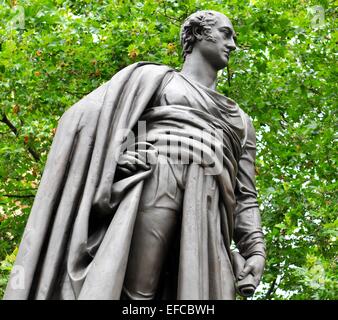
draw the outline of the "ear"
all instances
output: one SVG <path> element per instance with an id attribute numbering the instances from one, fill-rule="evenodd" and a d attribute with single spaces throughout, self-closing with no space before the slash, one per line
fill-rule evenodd
<path id="1" fill-rule="evenodd" d="M 192 29 L 192 33 L 197 40 L 199 40 L 199 41 L 203 39 L 203 28 L 199 26 L 193 26 Z"/>

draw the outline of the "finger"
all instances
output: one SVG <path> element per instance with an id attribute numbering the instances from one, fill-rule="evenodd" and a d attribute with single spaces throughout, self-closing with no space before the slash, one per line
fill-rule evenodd
<path id="1" fill-rule="evenodd" d="M 146 163 L 130 154 L 124 154 L 119 162 L 120 167 L 121 166 L 126 166 L 132 170 L 136 170 L 136 167 L 139 167 L 145 170 L 147 170 L 150 168 Z"/>
<path id="2" fill-rule="evenodd" d="M 244 268 L 241 272 L 238 278 L 240 280 L 241 280 L 247 276 L 251 271 L 253 267 L 251 264 L 246 264 Z"/>
<path id="3" fill-rule="evenodd" d="M 131 157 L 127 155 L 124 155 L 119 159 L 118 164 L 120 167 L 124 167 L 129 169 L 131 170 L 135 170 L 136 168 L 135 161 L 136 163 L 135 158 Z"/>
<path id="4" fill-rule="evenodd" d="M 123 163 L 123 167 L 131 171 L 135 171 L 136 169 L 136 165 L 127 161 L 124 165 Z"/>
<path id="5" fill-rule="evenodd" d="M 254 275 L 253 279 L 254 279 L 255 286 L 258 287 L 259 283 L 260 283 L 261 277 L 260 275 Z"/>
<path id="6" fill-rule="evenodd" d="M 255 276 L 256 274 L 258 278 L 261 279 L 263 274 L 264 268 L 264 267 L 260 268 L 257 268 L 255 271 Z"/>
<path id="7" fill-rule="evenodd" d="M 119 167 L 119 170 L 128 176 L 132 174 L 132 171 L 128 170 L 128 169 L 123 167 Z"/>
<path id="8" fill-rule="evenodd" d="M 142 161 L 137 159 L 136 164 L 137 166 L 145 170 L 151 169 L 150 168 L 150 166 L 146 164 L 146 163 Z"/>
<path id="9" fill-rule="evenodd" d="M 137 152 L 128 150 L 124 153 L 127 155 L 139 160 L 144 163 L 146 164 L 147 163 L 147 159 L 146 154 L 145 152 Z"/>

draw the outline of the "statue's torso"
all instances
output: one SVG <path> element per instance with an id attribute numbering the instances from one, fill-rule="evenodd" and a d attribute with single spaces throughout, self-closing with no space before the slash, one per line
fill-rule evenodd
<path id="1" fill-rule="evenodd" d="M 242 141 L 242 143 L 245 138 L 246 119 L 243 116 L 243 112 L 234 101 L 226 97 L 215 91 L 189 79 L 180 73 L 174 71 L 168 73 L 163 80 L 161 85 L 157 91 L 150 107 L 176 105 L 180 105 L 197 109 L 213 116 L 228 126 L 230 126 Z"/>

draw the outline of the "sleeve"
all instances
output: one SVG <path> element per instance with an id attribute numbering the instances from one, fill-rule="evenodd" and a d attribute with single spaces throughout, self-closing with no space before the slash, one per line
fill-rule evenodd
<path id="1" fill-rule="evenodd" d="M 235 196 L 236 194 L 236 207 L 234 219 L 234 241 L 241 255 L 247 259 L 254 255 L 260 255 L 266 258 L 265 249 L 264 237 L 261 226 L 261 221 L 257 199 L 257 194 L 255 186 L 255 169 L 256 147 L 256 140 L 254 128 L 249 117 L 247 115 L 247 128 L 248 126 L 247 141 L 243 153 L 240 159 L 236 181 Z"/>

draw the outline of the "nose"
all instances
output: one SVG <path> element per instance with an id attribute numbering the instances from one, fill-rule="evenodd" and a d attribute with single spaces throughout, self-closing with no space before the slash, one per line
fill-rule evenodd
<path id="1" fill-rule="evenodd" d="M 226 44 L 227 48 L 231 51 L 233 51 L 237 49 L 237 47 L 235 43 L 233 38 L 231 37 L 227 42 Z"/>

